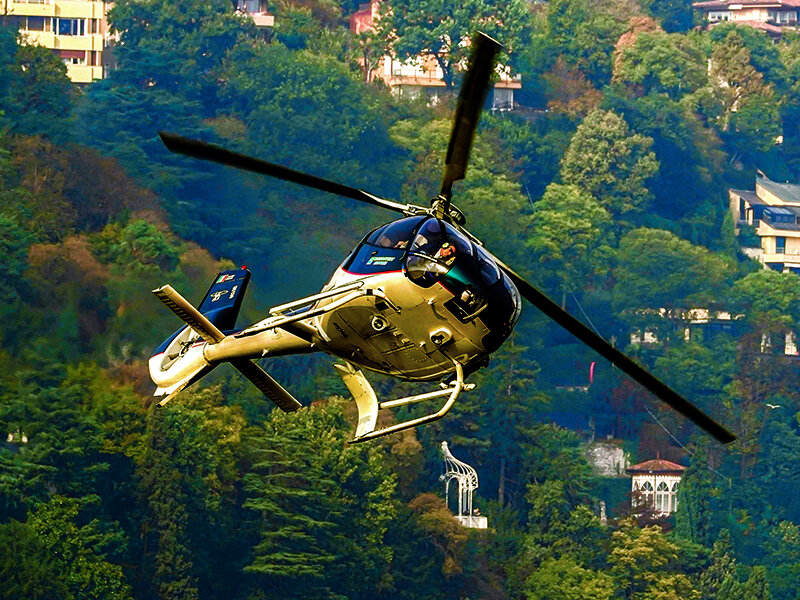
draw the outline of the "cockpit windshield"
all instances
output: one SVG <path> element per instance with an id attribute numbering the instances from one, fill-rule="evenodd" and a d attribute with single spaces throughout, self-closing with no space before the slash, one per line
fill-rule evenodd
<path id="1" fill-rule="evenodd" d="M 344 270 L 356 274 L 375 274 L 402 270 L 403 264 L 403 258 L 412 239 L 414 231 L 425 217 L 421 216 L 414 216 L 391 222 L 371 232 L 351 256 L 343 265 Z"/>
<path id="2" fill-rule="evenodd" d="M 420 217 L 411 217 L 389 223 L 371 233 L 366 239 L 366 243 L 376 246 L 388 248 L 406 248 L 414 230 L 420 222 Z"/>

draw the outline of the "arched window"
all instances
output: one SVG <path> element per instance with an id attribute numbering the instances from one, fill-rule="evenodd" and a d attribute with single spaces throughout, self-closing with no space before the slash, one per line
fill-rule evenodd
<path id="1" fill-rule="evenodd" d="M 669 512 L 669 486 L 663 481 L 658 484 L 656 491 L 655 509 L 659 512 Z"/>
<path id="2" fill-rule="evenodd" d="M 677 509 L 677 493 L 679 482 L 676 481 L 672 486 L 671 495 L 671 508 L 670 512 L 675 512 Z"/>
<path id="3" fill-rule="evenodd" d="M 653 486 L 649 481 L 645 481 L 642 486 L 641 490 L 643 499 L 646 506 L 652 506 L 653 500 Z"/>

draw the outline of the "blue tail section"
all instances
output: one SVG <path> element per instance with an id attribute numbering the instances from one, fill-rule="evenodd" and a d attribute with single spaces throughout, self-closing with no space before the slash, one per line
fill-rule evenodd
<path id="1" fill-rule="evenodd" d="M 246 268 L 219 272 L 198 308 L 198 310 L 205 316 L 220 330 L 227 333 L 236 328 L 236 321 L 251 274 Z"/>
<path id="2" fill-rule="evenodd" d="M 232 333 L 236 327 L 236 321 L 251 274 L 249 270 L 244 268 L 225 271 L 218 273 L 198 308 L 200 312 L 225 334 Z M 186 327 L 182 327 L 167 338 L 154 350 L 154 356 L 165 351 L 171 343 Z"/>

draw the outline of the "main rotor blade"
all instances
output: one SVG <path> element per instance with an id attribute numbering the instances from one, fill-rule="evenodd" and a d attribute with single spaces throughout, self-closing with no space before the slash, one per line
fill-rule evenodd
<path id="1" fill-rule="evenodd" d="M 440 195 L 449 200 L 453 182 L 464 178 L 473 139 L 488 90 L 489 81 L 494 70 L 496 56 L 502 47 L 499 43 L 480 31 L 474 41 L 474 47 L 470 66 L 467 72 L 461 89 L 446 157 L 441 191 Z"/>
<path id="2" fill-rule="evenodd" d="M 158 135 L 170 151 L 199 159 L 213 162 L 251 172 L 267 175 L 316 189 L 410 215 L 415 214 L 423 214 L 428 211 L 421 207 L 398 203 L 375 196 L 364 191 L 256 158 L 230 151 L 220 146 L 162 131 Z"/>
<path id="3" fill-rule="evenodd" d="M 545 314 L 599 354 L 608 360 L 668 405 L 700 427 L 724 444 L 734 441 L 736 436 L 703 412 L 681 395 L 630 358 L 618 350 L 555 303 L 508 267 L 498 260 L 500 266 L 512 280 L 524 297 Z"/>

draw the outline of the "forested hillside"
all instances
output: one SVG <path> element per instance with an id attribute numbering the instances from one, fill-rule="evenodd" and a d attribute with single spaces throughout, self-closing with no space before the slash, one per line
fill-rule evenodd
<path id="1" fill-rule="evenodd" d="M 0 306 L 0 599 L 275 599 L 794 600 L 800 597 L 800 408 L 798 359 L 778 351 L 787 333 L 800 330 L 800 277 L 766 270 L 741 254 L 727 205 L 728 187 L 751 189 L 758 168 L 777 181 L 800 181 L 800 35 L 788 32 L 777 43 L 755 29 L 727 24 L 701 31 L 687 1 L 590 0 L 426 2 L 388 0 L 382 28 L 355 36 L 345 26 L 357 2 L 278 0 L 271 5 L 277 24 L 270 40 L 225 0 L 117 0 L 108 17 L 120 36 L 110 77 L 82 88 L 71 86 L 61 61 L 0 25 L 0 274 L 5 300 Z M 656 401 L 529 306 L 514 333 L 444 421 L 364 444 L 350 445 L 357 414 L 328 357 L 304 356 L 271 360 L 264 366 L 308 407 L 283 415 L 227 366 L 157 411 L 151 407 L 146 361 L 153 348 L 180 325 L 149 293 L 166 282 L 196 303 L 218 270 L 246 264 L 254 273 L 242 320 L 256 321 L 270 306 L 316 292 L 361 236 L 393 216 L 349 200 L 171 155 L 156 137 L 160 129 L 206 140 L 391 198 L 425 205 L 438 188 L 454 102 L 395 97 L 363 66 L 390 49 L 400 57 L 418 54 L 435 38 L 466 39 L 479 25 L 508 46 L 505 62 L 524 82 L 515 111 L 484 114 L 465 181 L 456 184 L 457 204 L 470 216 L 470 230 L 544 291 L 738 434 L 738 441 L 724 448 Z M 590 438 L 615 438 L 636 463 L 660 456 L 686 465 L 676 516 L 656 521 L 630 515 L 625 481 L 595 476 L 584 453 Z M 444 503 L 439 448 L 442 439 L 480 474 L 476 503 L 491 529 L 470 531 L 458 525 Z M 686 336 L 689 309 L 730 312 L 732 326 L 718 332 L 696 327 Z M 374 376 L 379 396 L 403 396 L 414 387 Z M 462 75 L 454 68 L 447 82 L 456 90 Z"/>

